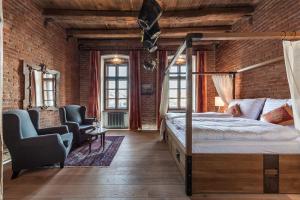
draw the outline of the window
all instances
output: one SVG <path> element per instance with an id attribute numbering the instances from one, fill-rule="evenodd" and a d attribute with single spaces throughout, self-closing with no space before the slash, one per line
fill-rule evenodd
<path id="1" fill-rule="evenodd" d="M 43 105 L 47 107 L 56 106 L 56 75 L 54 74 L 46 73 L 42 75 L 43 93 Z"/>
<path id="2" fill-rule="evenodd" d="M 181 110 L 185 109 L 186 105 L 186 79 L 185 75 L 186 69 L 186 65 L 184 64 L 174 64 L 170 69 L 170 73 L 179 73 L 177 74 L 170 74 L 169 77 L 169 109 L 174 110 Z"/>
<path id="3" fill-rule="evenodd" d="M 177 111 L 181 111 L 185 110 L 186 106 L 186 72 L 187 68 L 185 60 L 185 56 L 180 56 L 177 62 L 170 68 L 169 83 L 169 110 Z M 193 75 L 193 108 L 195 111 L 195 86 L 195 79 Z M 196 64 L 196 59 L 194 55 L 193 57 L 193 62 L 192 66 L 194 72 Z M 173 55 L 168 58 L 173 58 Z M 177 74 L 172 74 L 172 73 L 176 73 Z"/>
<path id="4" fill-rule="evenodd" d="M 128 89 L 129 85 L 128 80 L 128 61 L 126 60 L 122 60 L 122 62 L 118 62 L 118 64 L 115 63 L 110 60 L 105 60 L 105 72 L 104 70 L 105 78 L 104 84 L 105 90 L 104 97 L 105 105 L 105 109 L 108 110 L 127 110 L 128 108 Z"/>

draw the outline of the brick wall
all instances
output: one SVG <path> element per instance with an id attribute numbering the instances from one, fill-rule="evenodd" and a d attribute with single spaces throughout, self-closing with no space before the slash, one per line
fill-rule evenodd
<path id="1" fill-rule="evenodd" d="M 34 5 L 31 0 L 8 0 L 3 2 L 4 18 L 4 80 L 3 109 L 6 110 L 14 108 L 22 108 L 24 96 L 24 77 L 22 71 L 22 60 L 36 64 L 45 63 L 49 68 L 57 70 L 61 72 L 60 91 L 60 104 L 79 103 L 79 66 L 77 46 L 76 41 L 66 41 L 65 31 L 60 26 L 50 23 L 45 28 L 43 24 L 44 22 L 41 10 Z M 42 127 L 55 125 L 59 123 L 57 111 L 42 111 L 41 115 L 42 120 L 41 123 Z"/>
<path id="2" fill-rule="evenodd" d="M 207 107 L 203 110 L 209 112 L 216 111 L 215 103 L 214 100 L 216 95 L 217 97 L 217 93 L 212 80 L 211 76 L 205 76 L 206 92 L 206 106 L 204 103 L 204 107 Z M 211 72 L 215 71 L 216 63 L 215 64 L 216 58 L 215 51 L 208 51 L 210 52 L 206 52 L 206 62 L 207 62 L 205 71 L 207 72 Z"/>
<path id="3" fill-rule="evenodd" d="M 290 0 L 283 1 L 279 0 L 264 0 L 259 3 L 253 16 L 253 19 L 249 21 L 246 19 L 241 20 L 235 24 L 233 28 L 235 32 L 247 32 L 286 31 L 300 31 L 300 25 L 299 17 L 300 13 L 300 1 Z M 224 42 L 217 48 L 216 55 L 216 71 L 230 71 L 235 70 L 254 64 L 275 58 L 283 55 L 283 49 L 281 40 L 270 40 L 266 41 L 258 40 L 253 41 L 238 41 Z M 283 60 L 281 61 L 264 67 L 243 73 L 237 77 L 237 98 L 267 97 L 278 98 L 289 98 L 290 96 L 285 69 Z"/>
<path id="4" fill-rule="evenodd" d="M 155 92 L 156 86 L 156 72 L 148 71 L 141 67 L 141 84 L 153 84 L 154 91 L 152 95 L 141 95 L 141 117 L 143 129 L 156 129 L 156 90 Z M 89 51 L 80 51 L 80 103 L 86 106 L 88 105 L 89 87 L 90 76 L 89 65 Z M 216 94 L 215 89 L 213 85 L 210 77 L 207 78 L 207 111 L 215 111 L 214 102 L 214 98 Z M 215 71 L 215 52 L 210 50 L 207 54 L 207 67 L 206 71 Z M 101 55 L 114 54 L 117 52 L 102 51 Z M 117 53 L 128 55 L 128 52 L 119 52 Z M 142 54 L 141 56 L 141 62 L 143 62 Z"/>

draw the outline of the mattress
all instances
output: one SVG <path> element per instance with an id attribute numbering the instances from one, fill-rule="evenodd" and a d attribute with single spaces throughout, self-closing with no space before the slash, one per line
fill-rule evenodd
<path id="1" fill-rule="evenodd" d="M 300 137 L 291 140 L 281 141 L 243 141 L 221 140 L 205 140 L 201 141 L 193 142 L 192 153 L 212 153 L 216 154 L 218 153 L 223 154 L 227 153 L 244 154 L 300 154 Z M 174 124 L 167 120 L 166 125 L 168 129 L 174 137 L 176 137 L 182 147 L 185 148 L 185 134 L 183 130 L 178 130 Z"/>

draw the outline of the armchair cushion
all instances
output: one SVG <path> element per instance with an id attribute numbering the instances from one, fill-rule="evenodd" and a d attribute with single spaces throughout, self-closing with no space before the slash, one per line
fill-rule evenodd
<path id="1" fill-rule="evenodd" d="M 94 121 L 95 123 L 95 118 L 85 118 L 83 124 L 86 125 L 93 125 Z"/>
<path id="2" fill-rule="evenodd" d="M 81 106 L 75 105 L 67 105 L 69 106 L 65 106 L 66 114 L 67 121 L 76 122 L 79 124 L 82 124 L 83 120 L 82 122 Z"/>
<path id="3" fill-rule="evenodd" d="M 60 135 L 64 145 L 65 145 L 66 148 L 70 147 L 72 145 L 73 135 L 72 133 L 65 133 L 67 134 Z"/>
<path id="4" fill-rule="evenodd" d="M 91 130 L 89 129 L 94 129 L 94 126 L 90 125 L 80 125 L 79 128 L 81 132 L 84 131 Z"/>
<path id="5" fill-rule="evenodd" d="M 38 134 L 41 135 L 52 134 L 56 133 L 60 134 L 64 134 L 69 132 L 68 126 L 64 125 L 56 127 L 45 128 L 43 129 L 38 129 Z"/>

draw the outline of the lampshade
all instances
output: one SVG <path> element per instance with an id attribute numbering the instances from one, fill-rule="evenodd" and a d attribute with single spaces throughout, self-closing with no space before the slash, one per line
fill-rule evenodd
<path id="1" fill-rule="evenodd" d="M 218 107 L 223 107 L 225 105 L 221 97 L 217 96 L 216 98 L 215 96 L 215 106 Z"/>
<path id="2" fill-rule="evenodd" d="M 156 1 L 157 0 L 144 0 L 138 17 L 138 23 L 142 30 L 150 30 L 152 27 L 158 20 L 162 14 L 162 10 L 160 6 Z"/>

